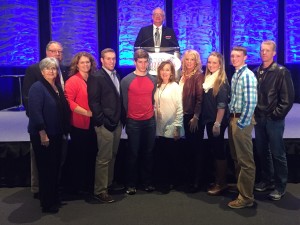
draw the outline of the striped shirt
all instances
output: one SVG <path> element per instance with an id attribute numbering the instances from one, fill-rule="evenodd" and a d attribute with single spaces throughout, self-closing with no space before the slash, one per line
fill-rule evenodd
<path id="1" fill-rule="evenodd" d="M 245 65 L 235 72 L 232 78 L 231 85 L 231 101 L 229 105 L 230 113 L 242 113 L 237 123 L 238 127 L 242 129 L 250 124 L 257 102 L 257 81 L 255 76 L 252 71 L 248 69 L 247 65 Z"/>

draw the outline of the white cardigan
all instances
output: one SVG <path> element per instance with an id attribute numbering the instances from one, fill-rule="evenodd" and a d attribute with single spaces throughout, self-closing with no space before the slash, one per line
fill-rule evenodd
<path id="1" fill-rule="evenodd" d="M 183 116 L 182 101 L 182 97 L 181 90 L 179 86 L 176 82 L 172 82 L 165 85 L 167 86 L 163 85 L 159 88 L 157 88 L 154 96 L 155 102 L 156 129 L 156 135 L 168 138 L 174 138 L 174 131 L 175 127 L 181 127 L 180 132 L 180 136 L 184 136 L 183 125 Z M 159 108 L 161 115 L 161 120 L 157 116 Z"/>

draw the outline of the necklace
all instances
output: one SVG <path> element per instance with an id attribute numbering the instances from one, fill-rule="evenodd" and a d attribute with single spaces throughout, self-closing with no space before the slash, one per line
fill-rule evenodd
<path id="1" fill-rule="evenodd" d="M 160 109 L 160 100 L 163 92 L 168 84 L 167 82 L 163 88 L 162 87 L 162 86 L 163 84 L 161 86 L 159 89 L 158 94 L 158 109 Z M 161 87 L 162 89 L 161 91 Z"/>

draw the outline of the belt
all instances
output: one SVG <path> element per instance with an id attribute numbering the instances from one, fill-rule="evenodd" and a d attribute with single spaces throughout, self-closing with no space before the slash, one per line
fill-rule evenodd
<path id="1" fill-rule="evenodd" d="M 230 113 L 230 118 L 239 118 L 241 115 L 241 113 Z"/>

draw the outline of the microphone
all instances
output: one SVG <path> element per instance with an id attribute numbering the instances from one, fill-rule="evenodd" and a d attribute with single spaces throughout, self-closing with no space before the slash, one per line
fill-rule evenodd
<path id="1" fill-rule="evenodd" d="M 151 40 L 152 39 L 153 41 L 153 36 L 152 36 L 148 38 L 143 41 L 139 44 L 137 46 L 135 43 L 135 47 L 144 47 L 142 45 L 147 42 Z M 154 34 L 157 35 L 157 33 Z"/>

